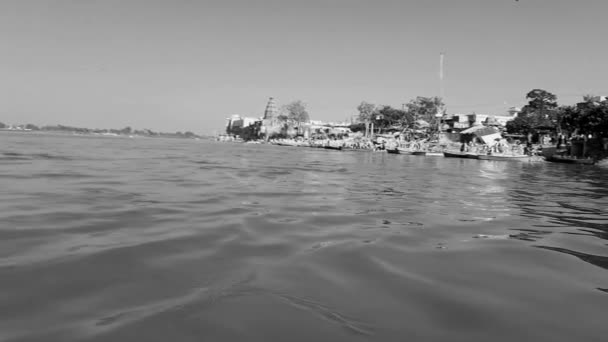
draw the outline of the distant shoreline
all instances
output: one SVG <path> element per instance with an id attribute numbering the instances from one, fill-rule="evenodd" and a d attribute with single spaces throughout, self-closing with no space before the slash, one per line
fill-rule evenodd
<path id="1" fill-rule="evenodd" d="M 166 132 L 153 132 L 148 130 L 142 131 L 135 131 L 123 132 L 115 130 L 101 130 L 79 129 L 27 129 L 23 128 L 19 129 L 11 128 L 0 128 L 0 132 L 25 133 L 48 133 L 65 135 L 86 136 L 116 137 L 133 138 L 165 138 L 188 139 L 198 140 L 207 138 L 207 137 L 198 135 L 190 132 L 164 133 Z"/>

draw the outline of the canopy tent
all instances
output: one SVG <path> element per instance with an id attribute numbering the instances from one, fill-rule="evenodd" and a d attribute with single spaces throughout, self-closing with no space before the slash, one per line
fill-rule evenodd
<path id="1" fill-rule="evenodd" d="M 499 133 L 499 132 L 496 128 L 481 125 L 477 125 L 464 130 L 459 133 L 464 134 L 474 134 L 478 136 L 481 136 L 491 134 Z"/>
<path id="2" fill-rule="evenodd" d="M 462 134 L 470 134 L 480 138 L 487 144 L 490 145 L 494 144 L 496 139 L 501 139 L 502 137 L 500 133 L 497 129 L 492 127 L 484 126 L 478 125 L 480 126 L 474 126 L 460 132 Z"/>
<path id="3" fill-rule="evenodd" d="M 420 119 L 418 119 L 415 123 L 415 125 L 413 126 L 420 128 L 425 128 L 430 126 L 430 124 L 424 120 Z"/>

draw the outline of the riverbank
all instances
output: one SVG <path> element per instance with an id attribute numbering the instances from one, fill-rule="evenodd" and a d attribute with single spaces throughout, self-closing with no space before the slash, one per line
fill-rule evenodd
<path id="1" fill-rule="evenodd" d="M 468 144 L 457 143 L 449 141 L 432 141 L 424 140 L 404 141 L 382 137 L 375 139 L 360 138 L 334 139 L 305 139 L 301 138 L 287 139 L 254 140 L 244 141 L 237 139 L 227 140 L 215 139 L 218 141 L 251 144 L 264 144 L 291 147 L 320 148 L 345 151 L 356 151 L 387 152 L 394 154 L 456 158 L 488 160 L 537 162 L 546 161 L 571 164 L 602 165 L 608 164 L 605 158 L 579 157 L 568 154 L 565 148 L 559 149 L 555 146 L 551 145 L 534 144 L 525 146 L 519 143 L 509 143 L 505 139 L 497 140 L 491 145 L 472 142 Z"/>

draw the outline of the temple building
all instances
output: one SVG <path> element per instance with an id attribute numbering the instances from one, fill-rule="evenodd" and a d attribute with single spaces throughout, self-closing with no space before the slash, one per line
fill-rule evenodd
<path id="1" fill-rule="evenodd" d="M 262 122 L 261 132 L 265 137 L 266 139 L 271 135 L 275 133 L 280 133 L 282 128 L 282 123 L 278 120 L 279 112 L 276 103 L 273 97 L 270 97 L 265 110 Z"/>

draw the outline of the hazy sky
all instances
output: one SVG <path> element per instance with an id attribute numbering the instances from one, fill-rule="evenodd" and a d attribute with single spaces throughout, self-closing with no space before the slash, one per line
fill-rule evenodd
<path id="1" fill-rule="evenodd" d="M 439 96 L 439 54 L 445 52 L 444 91 L 448 112 L 503 113 L 509 106 L 525 104 L 525 93 L 534 88 L 542 88 L 557 94 L 559 104 L 574 104 L 584 94 L 608 94 L 608 0 L 373 0 L 239 0 L 208 1 L 204 0 L 89 0 L 0 0 L 0 122 L 10 123 L 62 124 L 95 128 L 118 128 L 127 126 L 165 131 L 190 131 L 207 134 L 223 129 L 226 117 L 235 114 L 259 117 L 263 112 L 269 96 L 275 97 L 280 105 L 298 99 L 307 103 L 312 119 L 343 120 L 356 112 L 356 106 L 362 101 L 399 107 L 417 96 Z"/>

